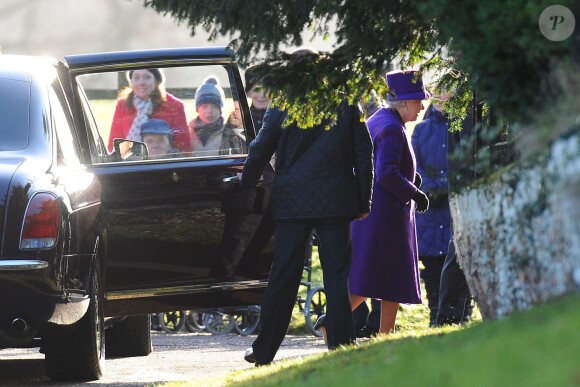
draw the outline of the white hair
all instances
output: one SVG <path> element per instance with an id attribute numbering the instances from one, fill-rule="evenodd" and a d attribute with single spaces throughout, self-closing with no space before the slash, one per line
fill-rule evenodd
<path id="1" fill-rule="evenodd" d="M 387 100 L 386 103 L 387 107 L 395 109 L 400 109 L 404 107 L 404 100 Z"/>

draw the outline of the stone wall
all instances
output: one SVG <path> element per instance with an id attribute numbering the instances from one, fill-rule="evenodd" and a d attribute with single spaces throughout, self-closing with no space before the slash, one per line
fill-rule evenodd
<path id="1" fill-rule="evenodd" d="M 528 166 L 516 166 L 489 180 L 488 184 L 467 189 L 450 198 L 458 258 L 472 292 L 485 319 L 501 318 L 514 311 L 525 309 L 566 294 L 580 291 L 580 131 L 576 129 L 572 134 L 554 142 L 547 153 Z"/>

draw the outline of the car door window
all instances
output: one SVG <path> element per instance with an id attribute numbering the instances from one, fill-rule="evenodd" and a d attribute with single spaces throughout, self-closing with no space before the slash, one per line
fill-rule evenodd
<path id="1" fill-rule="evenodd" d="M 232 68 L 227 65 L 218 64 L 175 67 L 137 68 L 126 71 L 97 72 L 79 75 L 76 80 L 88 105 L 85 109 L 91 111 L 97 131 L 90 136 L 92 164 L 109 163 L 153 163 L 186 159 L 199 159 L 233 157 L 247 155 L 246 130 L 232 73 Z M 103 143 L 109 156 L 102 156 Z"/>
<path id="2" fill-rule="evenodd" d="M 76 143 L 71 130 L 72 117 L 68 111 L 64 109 L 69 109 L 59 84 L 58 83 L 49 89 L 49 97 L 53 119 L 57 137 L 57 161 L 60 166 L 67 166 L 72 167 L 81 165 L 77 151 Z"/>

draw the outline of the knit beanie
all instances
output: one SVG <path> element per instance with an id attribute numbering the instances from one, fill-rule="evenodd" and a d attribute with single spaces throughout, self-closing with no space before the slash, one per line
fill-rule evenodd
<path id="1" fill-rule="evenodd" d="M 225 95 L 223 90 L 219 84 L 219 79 L 215 75 L 211 75 L 205 78 L 203 83 L 197 90 L 195 94 L 196 106 L 196 111 L 200 105 L 207 103 L 211 103 L 217 106 L 221 109 L 224 107 Z"/>

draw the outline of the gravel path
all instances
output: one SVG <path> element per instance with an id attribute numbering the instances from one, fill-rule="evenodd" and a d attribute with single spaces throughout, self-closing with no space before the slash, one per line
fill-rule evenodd
<path id="1" fill-rule="evenodd" d="M 245 336 L 231 334 L 220 336 L 203 333 L 187 333 L 171 334 L 152 332 L 154 350 L 152 354 L 146 357 L 115 359 L 105 360 L 105 376 L 101 380 L 82 384 L 121 386 L 143 386 L 172 381 L 188 381 L 224 375 L 234 371 L 254 367 L 243 360 L 243 354 L 255 338 L 255 335 Z M 0 385 L 5 386 L 28 385 L 42 385 L 76 386 L 81 384 L 50 383 L 44 375 L 43 355 L 35 349 L 8 349 L 0 350 Z M 326 347 L 322 339 L 312 336 L 290 336 L 286 337 L 274 361 L 290 358 L 326 352 Z"/>

